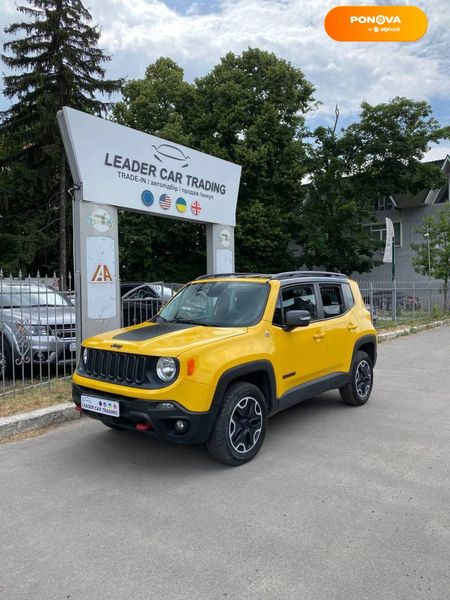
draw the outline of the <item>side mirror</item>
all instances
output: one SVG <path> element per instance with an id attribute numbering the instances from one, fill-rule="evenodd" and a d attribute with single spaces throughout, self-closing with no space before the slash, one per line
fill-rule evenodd
<path id="1" fill-rule="evenodd" d="M 298 327 L 305 327 L 309 325 L 311 320 L 311 315 L 309 311 L 305 310 L 290 310 L 285 315 L 285 328 L 288 330 Z"/>

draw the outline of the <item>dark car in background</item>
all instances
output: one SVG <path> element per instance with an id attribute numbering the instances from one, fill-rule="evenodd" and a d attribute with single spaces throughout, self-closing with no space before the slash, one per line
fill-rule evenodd
<path id="1" fill-rule="evenodd" d="M 410 310 L 410 311 L 419 310 L 422 306 L 422 302 L 420 297 L 400 291 L 396 291 L 396 299 L 397 309 Z M 392 311 L 392 301 L 393 295 L 391 290 L 375 290 L 373 293 L 373 305 L 381 311 Z"/>
<path id="2" fill-rule="evenodd" d="M 123 326 L 125 327 L 138 324 L 144 321 L 151 319 L 161 308 L 164 304 L 172 298 L 175 293 L 172 287 L 165 285 L 161 282 L 153 283 L 131 282 L 121 282 L 122 312 Z"/>

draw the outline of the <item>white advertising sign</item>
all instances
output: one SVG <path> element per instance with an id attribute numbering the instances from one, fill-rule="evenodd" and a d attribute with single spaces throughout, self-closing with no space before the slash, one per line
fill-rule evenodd
<path id="1" fill-rule="evenodd" d="M 82 185 L 83 200 L 111 205 L 150 214 L 206 223 L 213 223 L 234 226 L 241 170 L 240 166 L 175 143 L 69 108 L 64 107 L 58 117 L 66 133 L 64 137 L 74 182 Z"/>
<path id="2" fill-rule="evenodd" d="M 116 289 L 115 280 L 116 276 L 115 253 L 115 241 L 113 238 L 100 236 L 88 236 L 86 239 L 86 273 L 88 278 L 87 289 L 87 296 L 88 318 L 93 319 L 108 319 L 116 316 Z"/>
<path id="3" fill-rule="evenodd" d="M 391 219 L 386 217 L 385 219 L 386 225 L 386 239 L 384 255 L 383 260 L 384 263 L 393 263 L 393 240 L 395 235 L 394 231 L 394 227 L 393 223 Z"/>

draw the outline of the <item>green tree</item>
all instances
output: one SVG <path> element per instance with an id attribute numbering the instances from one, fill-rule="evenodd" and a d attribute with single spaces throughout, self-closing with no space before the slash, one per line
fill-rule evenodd
<path id="1" fill-rule="evenodd" d="M 189 223 L 125 211 L 120 213 L 119 224 L 120 246 L 120 262 L 122 279 L 180 281 L 187 281 L 205 270 L 205 227 L 199 224 Z M 130 81 L 124 86 L 122 100 L 114 105 L 113 118 L 117 122 L 166 139 L 189 146 L 194 146 L 194 140 L 190 133 L 189 115 L 191 108 L 195 103 L 196 93 L 195 86 L 184 81 L 183 70 L 171 59 L 161 57 L 147 68 L 143 79 Z"/>
<path id="2" fill-rule="evenodd" d="M 314 140 L 309 152 L 306 163 L 310 180 L 307 199 L 302 209 L 302 226 L 296 239 L 302 248 L 301 257 L 305 265 L 336 269 L 347 273 L 369 271 L 374 265 L 373 255 L 378 246 L 372 239 L 366 226 L 374 219 L 374 205 L 377 199 L 399 193 L 415 193 L 424 188 L 430 189 L 440 187 L 445 181 L 437 165 L 421 162 L 431 143 L 450 136 L 450 128 L 442 128 L 432 116 L 431 109 L 426 102 L 418 102 L 404 98 L 395 98 L 390 102 L 373 106 L 363 102 L 359 121 L 344 129 L 338 135 L 331 128 L 318 128 L 314 133 Z"/>
<path id="3" fill-rule="evenodd" d="M 66 161 L 55 114 L 65 105 L 99 115 L 107 111 L 107 104 L 97 99 L 97 92 L 111 94 L 121 88 L 121 80 L 106 80 L 103 64 L 110 59 L 97 46 L 100 34 L 99 29 L 91 24 L 91 16 L 80 0 L 29 0 L 28 5 L 17 6 L 24 19 L 5 27 L 5 33 L 12 37 L 4 46 L 3 61 L 14 74 L 4 76 L 4 95 L 13 102 L 10 108 L 1 115 L 0 132 L 2 143 L 0 151 L 1 215 L 0 248 L 7 266 L 28 268 L 41 266 L 54 267 L 57 259 L 61 276 L 65 278 L 67 267 L 67 175 Z M 55 256 L 55 249 L 59 244 L 59 258 Z"/>
<path id="4" fill-rule="evenodd" d="M 373 200 L 372 191 L 366 187 L 360 175 L 351 175 L 352 165 L 347 153 L 346 141 L 344 137 L 339 138 L 331 128 L 317 128 L 314 134 L 314 143 L 310 146 L 306 163 L 310 180 L 306 187 L 307 195 L 302 208 L 302 225 L 296 238 L 301 248 L 300 262 L 309 267 L 320 267 L 332 271 L 347 273 L 368 271 L 373 265 L 373 254 L 378 246 L 366 225 L 373 217 Z"/>
<path id="5" fill-rule="evenodd" d="M 242 165 L 242 173 L 237 210 L 236 245 L 236 265 L 238 270 L 257 271 L 287 270 L 294 267 L 296 259 L 290 250 L 289 243 L 299 224 L 296 209 L 302 197 L 301 181 L 304 174 L 305 145 L 304 140 L 305 132 L 304 116 L 314 105 L 314 87 L 304 76 L 300 69 L 266 51 L 250 48 L 239 55 L 228 53 L 208 75 L 196 80 L 198 99 L 192 124 L 192 133 L 199 149 Z"/>
<path id="6" fill-rule="evenodd" d="M 425 276 L 430 276 L 435 279 L 443 281 L 443 289 L 444 293 L 443 310 L 445 314 L 449 311 L 448 292 L 450 275 L 450 204 L 446 204 L 435 213 L 425 218 L 421 226 L 417 231 L 424 236 L 424 241 L 419 244 L 413 244 L 412 247 L 415 253 L 413 260 L 413 266 L 415 271 Z"/>
<path id="7" fill-rule="evenodd" d="M 304 115 L 313 104 L 313 87 L 298 69 L 273 54 L 256 49 L 250 49 L 239 55 L 227 54 L 209 74 L 190 84 L 183 81 L 183 70 L 170 59 L 161 58 L 148 67 L 144 79 L 131 82 L 125 86 L 123 100 L 114 106 L 114 118 L 119 122 L 242 165 L 242 174 L 237 214 L 236 241 L 236 264 L 238 270 L 278 270 L 292 268 L 295 260 L 288 247 L 296 222 L 295 209 L 302 191 L 300 185 L 304 170 Z M 125 274 L 153 279 L 160 275 L 182 281 L 205 270 L 205 235 L 204 226 L 127 213 L 121 217 L 121 266 Z"/>
<path id="8" fill-rule="evenodd" d="M 359 121 L 349 126 L 344 134 L 348 157 L 352 164 L 351 173 L 363 175 L 367 186 L 371 188 L 374 199 L 398 193 L 415 193 L 424 188 L 433 189 L 445 183 L 440 168 L 433 164 L 421 162 L 432 144 L 450 136 L 450 127 L 442 127 L 432 115 L 432 109 L 426 101 L 416 101 L 398 96 L 389 102 L 372 106 L 366 102 L 362 103 Z"/>

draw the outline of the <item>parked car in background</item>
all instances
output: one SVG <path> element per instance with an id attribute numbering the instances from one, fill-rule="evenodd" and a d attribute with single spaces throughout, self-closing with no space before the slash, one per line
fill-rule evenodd
<path id="1" fill-rule="evenodd" d="M 19 280 L 6 282 L 2 281 L 0 288 L 0 379 L 13 376 L 15 372 L 25 366 L 35 373 L 46 367 L 53 365 L 63 366 L 74 362 L 76 346 L 75 339 L 75 309 L 71 302 L 60 293 L 48 286 Z"/>
<path id="2" fill-rule="evenodd" d="M 162 306 L 172 298 L 175 293 L 172 288 L 165 286 L 162 282 L 154 283 L 130 282 L 121 282 L 122 309 L 123 325 L 124 327 L 138 324 L 150 319 L 160 310 Z"/>
<path id="3" fill-rule="evenodd" d="M 411 310 L 419 310 L 422 306 L 422 302 L 420 297 L 408 294 L 399 290 L 396 294 L 396 299 L 397 309 Z M 392 310 L 392 291 L 387 289 L 385 290 L 377 290 L 373 291 L 373 305 L 380 310 L 388 311 Z"/>

